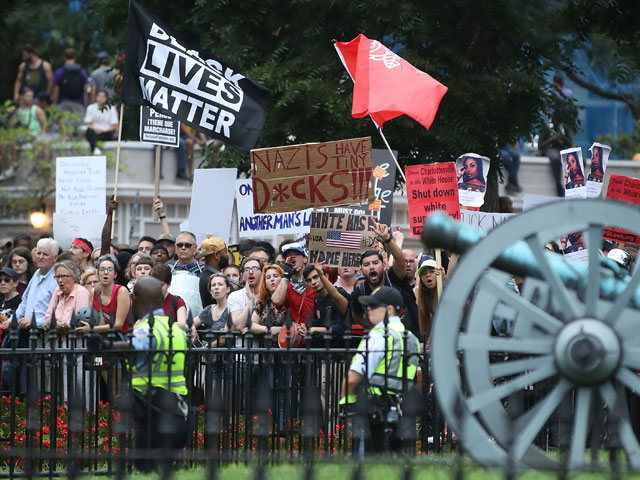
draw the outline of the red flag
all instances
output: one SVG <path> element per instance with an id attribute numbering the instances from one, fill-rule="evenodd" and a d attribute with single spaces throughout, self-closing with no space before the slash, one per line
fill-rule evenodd
<path id="1" fill-rule="evenodd" d="M 385 122 L 404 114 L 408 115 L 428 129 L 433 122 L 442 98 L 447 91 L 446 87 L 427 74 L 417 69 L 383 45 L 360 34 L 350 42 L 335 42 L 335 48 L 354 82 L 352 113 L 353 118 L 360 118 L 369 115 L 381 128 Z"/>

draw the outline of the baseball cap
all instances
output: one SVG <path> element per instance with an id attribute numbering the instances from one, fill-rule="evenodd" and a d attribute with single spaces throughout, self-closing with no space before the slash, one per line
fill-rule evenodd
<path id="1" fill-rule="evenodd" d="M 12 268 L 4 268 L 0 270 L 0 275 L 5 275 L 13 279 L 13 280 L 17 280 L 19 277 L 16 271 Z"/>
<path id="2" fill-rule="evenodd" d="M 167 255 L 169 255 L 168 251 L 165 246 L 164 246 L 160 244 L 156 244 L 155 246 L 151 248 L 150 253 L 151 254 L 155 253 L 156 251 L 160 250 L 164 251 Z"/>
<path id="3" fill-rule="evenodd" d="M 628 270 L 633 262 L 633 257 L 627 252 L 621 249 L 615 248 L 608 252 L 607 257 L 615 261 L 622 267 Z"/>
<path id="4" fill-rule="evenodd" d="M 401 294 L 397 289 L 387 286 L 381 286 L 370 295 L 364 296 L 360 296 L 358 299 L 359 303 L 366 306 L 383 306 L 390 305 L 394 306 L 397 310 L 401 310 L 404 306 L 404 302 Z"/>
<path id="5" fill-rule="evenodd" d="M 209 237 L 202 241 L 201 246 L 200 252 L 205 256 L 211 255 L 227 249 L 224 241 L 217 237 Z"/>
<path id="6" fill-rule="evenodd" d="M 100 51 L 96 56 L 97 59 L 100 60 L 107 60 L 109 59 L 109 55 L 108 52 L 104 51 Z"/>
<path id="7" fill-rule="evenodd" d="M 283 256 L 286 257 L 288 252 L 292 251 L 296 251 L 306 257 L 307 257 L 307 255 L 304 244 L 301 242 L 293 242 L 295 243 L 291 243 L 284 246 L 282 253 Z"/>
<path id="8" fill-rule="evenodd" d="M 176 243 L 176 238 L 170 234 L 166 233 L 164 233 L 157 239 L 156 244 L 157 244 L 162 241 L 165 240 L 171 243 Z"/>
<path id="9" fill-rule="evenodd" d="M 419 277 L 420 276 L 426 268 L 433 268 L 435 269 L 437 265 L 435 259 L 432 258 L 434 257 L 429 256 L 425 256 L 421 259 L 420 264 L 417 272 Z"/>

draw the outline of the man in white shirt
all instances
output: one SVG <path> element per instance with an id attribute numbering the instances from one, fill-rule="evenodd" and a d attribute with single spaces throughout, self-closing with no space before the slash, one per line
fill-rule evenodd
<path id="1" fill-rule="evenodd" d="M 262 273 L 262 260 L 258 258 L 249 256 L 245 258 L 242 263 L 242 277 L 245 283 L 245 287 L 230 294 L 227 302 L 228 308 L 232 321 L 234 330 L 241 331 L 247 324 L 247 320 L 253 311 L 258 298 L 260 284 Z"/>

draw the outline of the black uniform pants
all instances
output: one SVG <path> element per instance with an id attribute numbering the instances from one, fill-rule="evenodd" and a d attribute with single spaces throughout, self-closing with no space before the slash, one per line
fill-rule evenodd
<path id="1" fill-rule="evenodd" d="M 166 462 L 172 462 L 177 452 L 185 446 L 188 436 L 188 422 L 179 396 L 160 388 L 156 388 L 145 394 L 135 392 L 135 433 L 134 442 L 136 459 L 135 467 L 144 472 L 166 468 L 170 466 Z"/>

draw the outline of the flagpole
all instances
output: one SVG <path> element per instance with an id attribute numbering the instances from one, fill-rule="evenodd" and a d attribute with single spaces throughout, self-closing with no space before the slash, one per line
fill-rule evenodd
<path id="1" fill-rule="evenodd" d="M 121 103 L 120 108 L 120 114 L 118 130 L 118 136 L 116 156 L 116 161 L 114 177 L 114 190 L 113 201 L 117 200 L 118 175 L 119 169 L 120 154 L 122 134 L 124 105 L 125 104 Z M 115 219 L 116 219 L 117 211 L 114 211 L 112 219 L 112 227 L 111 225 L 112 238 L 114 237 Z"/>
<path id="2" fill-rule="evenodd" d="M 390 147 L 382 131 L 382 129 L 373 118 L 369 115 L 377 130 L 381 136 L 387 148 L 397 167 L 397 169 L 402 177 L 406 186 L 406 178 L 404 173 Z M 351 78 L 353 83 L 356 84 L 351 73 L 347 67 L 345 60 L 340 50 L 336 44 L 335 38 L 332 43 L 345 69 Z"/>
<path id="3" fill-rule="evenodd" d="M 397 169 L 400 173 L 406 185 L 406 178 L 404 173 L 392 151 L 386 138 L 384 135 L 381 127 L 377 125 L 377 123 L 371 118 L 378 131 L 384 142 L 387 148 L 397 167 Z"/>

